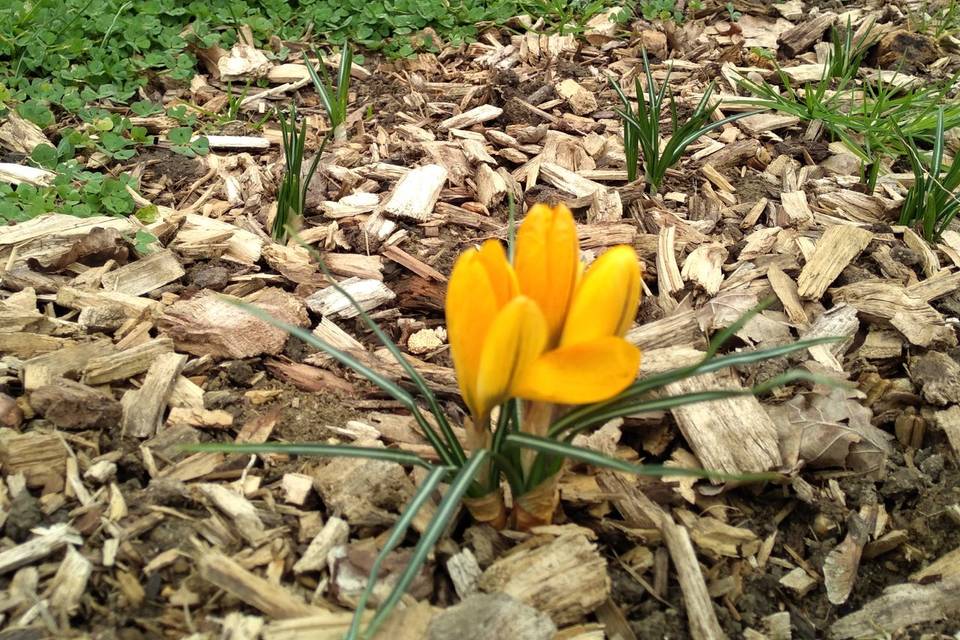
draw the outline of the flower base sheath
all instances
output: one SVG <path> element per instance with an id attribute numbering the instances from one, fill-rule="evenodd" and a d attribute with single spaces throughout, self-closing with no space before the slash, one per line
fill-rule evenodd
<path id="1" fill-rule="evenodd" d="M 580 262 L 576 225 L 567 206 L 534 205 L 518 229 L 514 264 L 510 263 L 499 241 L 491 240 L 464 252 L 458 259 L 451 274 L 445 305 L 450 347 L 461 395 L 471 415 L 466 426 L 468 446 L 473 450 L 489 445 L 492 410 L 513 398 L 559 406 L 551 414 L 560 415 L 566 406 L 601 402 L 615 396 L 635 380 L 641 352 L 623 338 L 635 317 L 641 286 L 641 271 L 635 252 L 630 246 L 616 246 L 606 251 L 587 268 Z M 546 430 L 542 420 L 521 421 L 521 430 L 545 436 Z M 545 520 L 542 506 L 532 520 Z M 491 521 L 488 504 L 481 520 Z M 523 505 L 523 493 L 514 497 L 518 505 Z"/>

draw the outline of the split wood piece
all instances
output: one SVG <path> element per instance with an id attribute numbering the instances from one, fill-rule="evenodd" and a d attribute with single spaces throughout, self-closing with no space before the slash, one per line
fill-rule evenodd
<path id="1" fill-rule="evenodd" d="M 78 608 L 82 597 L 86 591 L 93 567 L 91 562 L 78 552 L 73 546 L 69 546 L 63 560 L 52 580 L 53 588 L 50 595 L 50 605 L 53 610 L 67 616 L 72 615 Z"/>
<path id="2" fill-rule="evenodd" d="M 769 113 L 761 113 L 739 119 L 736 124 L 753 136 L 758 136 L 765 132 L 794 126 L 799 123 L 800 119 L 794 116 L 784 115 Z"/>
<path id="3" fill-rule="evenodd" d="M 701 169 L 701 171 L 705 177 L 719 189 L 731 194 L 736 191 L 735 187 L 710 163 L 706 163 Z"/>
<path id="4" fill-rule="evenodd" d="M 312 477 L 308 475 L 300 473 L 285 473 L 280 481 L 285 503 L 300 507 L 304 506 L 312 490 Z"/>
<path id="5" fill-rule="evenodd" d="M 508 192 L 508 186 L 506 181 L 502 175 L 485 163 L 481 163 L 478 167 L 475 176 L 477 197 L 480 203 L 485 207 L 489 209 L 501 203 L 505 198 Z"/>
<path id="6" fill-rule="evenodd" d="M 368 279 L 383 280 L 383 261 L 381 257 L 376 255 L 333 253 L 326 253 L 323 258 L 323 262 L 332 273 L 346 277 L 355 277 Z"/>
<path id="7" fill-rule="evenodd" d="M 698 321 L 696 312 L 690 310 L 672 314 L 656 321 L 639 325 L 629 330 L 625 337 L 629 342 L 643 350 L 683 346 L 698 346 L 704 344 L 705 340 L 703 332 Z"/>
<path id="8" fill-rule="evenodd" d="M 830 12 L 826 12 L 813 18 L 802 21 L 794 27 L 783 32 L 778 39 L 779 46 L 787 59 L 792 58 L 805 51 L 816 42 L 820 40 L 823 35 L 837 20 L 837 14 Z"/>
<path id="9" fill-rule="evenodd" d="M 767 277 L 774 292 L 780 301 L 789 319 L 798 325 L 805 326 L 809 324 L 809 319 L 799 297 L 797 284 L 783 270 L 776 266 L 769 266 L 767 273 Z"/>
<path id="10" fill-rule="evenodd" d="M 189 379 L 181 375 L 176 380 L 169 402 L 170 408 L 182 408 L 196 410 L 204 409 L 204 389 Z"/>
<path id="11" fill-rule="evenodd" d="M 960 546 L 942 556 L 922 569 L 910 575 L 910 580 L 915 582 L 926 583 L 936 580 L 940 580 L 948 578 L 960 577 Z"/>
<path id="12" fill-rule="evenodd" d="M 707 293 L 711 295 L 717 294 L 723 281 L 722 267 L 728 255 L 728 250 L 718 243 L 710 243 L 699 246 L 686 257 L 681 273 L 681 277 L 698 285 Z"/>
<path id="13" fill-rule="evenodd" d="M 139 345 L 114 353 L 99 356 L 91 358 L 83 368 L 81 381 L 88 385 L 99 385 L 127 379 L 148 370 L 158 356 L 173 352 L 174 348 L 173 340 L 168 337 L 160 337 Z"/>
<path id="14" fill-rule="evenodd" d="M 162 250 L 107 273 L 101 279 L 102 285 L 105 290 L 135 296 L 143 295 L 177 280 L 185 275 L 185 271 L 171 250 Z"/>
<path id="15" fill-rule="evenodd" d="M 489 104 L 485 104 L 476 107 L 466 112 L 448 118 L 440 123 L 440 128 L 445 130 L 456 129 L 463 129 L 495 119 L 503 113 L 503 109 Z"/>
<path id="16" fill-rule="evenodd" d="M 244 603 L 259 610 L 271 618 L 280 619 L 289 619 L 322 614 L 323 610 L 311 606 L 285 589 L 246 570 L 229 557 L 215 551 L 204 552 L 199 561 L 199 576 L 205 580 L 226 591 Z"/>
<path id="17" fill-rule="evenodd" d="M 163 416 L 177 379 L 187 360 L 187 355 L 168 353 L 157 357 L 148 370 L 141 389 L 127 391 L 122 398 L 123 410 L 122 432 L 127 436 L 145 438 L 155 436 L 163 420 Z"/>
<path id="18" fill-rule="evenodd" d="M 442 273 L 396 246 L 392 245 L 381 250 L 383 256 L 404 267 L 415 274 L 425 279 L 431 279 L 441 282 L 447 282 L 447 277 Z"/>
<path id="19" fill-rule="evenodd" d="M 587 225 L 579 225 L 577 230 L 579 243 L 582 249 L 587 250 L 608 247 L 620 244 L 633 244 L 637 237 L 637 227 L 633 224 L 591 224 Z"/>
<path id="20" fill-rule="evenodd" d="M 417 168 L 410 171 L 399 180 L 384 207 L 385 212 L 395 216 L 409 218 L 419 222 L 427 221 L 433 212 L 440 193 L 447 180 L 448 172 L 443 166 L 435 164 L 428 164 Z"/>
<path id="21" fill-rule="evenodd" d="M 171 408 L 167 420 L 168 426 L 188 426 L 201 429 L 227 429 L 233 426 L 233 415 L 223 409 L 210 410 L 199 407 L 175 407 L 170 401 Z M 176 389 L 177 384 L 173 387 Z"/>
<path id="22" fill-rule="evenodd" d="M 236 151 L 240 150 L 265 151 L 269 149 L 271 145 L 271 140 L 265 137 L 259 136 L 206 135 L 204 137 L 208 142 L 209 149 L 213 151 Z M 195 136 L 191 139 L 196 140 L 200 136 Z"/>
<path id="23" fill-rule="evenodd" d="M 558 626 L 575 622 L 596 609 L 609 597 L 611 586 L 605 562 L 598 552 L 596 545 L 589 540 L 580 526 L 553 527 L 552 530 L 561 532 L 559 536 L 536 547 L 517 550 L 493 563 L 481 576 L 479 582 L 480 589 L 488 593 L 503 592 L 549 615 Z"/>
<path id="24" fill-rule="evenodd" d="M 910 228 L 903 228 L 903 239 L 908 248 L 916 252 L 919 257 L 924 274 L 929 278 L 935 277 L 941 270 L 941 264 L 937 256 L 928 243 Z"/>
<path id="25" fill-rule="evenodd" d="M 854 307 L 841 303 L 821 314 L 800 338 L 805 340 L 824 337 L 842 337 L 846 339 L 834 343 L 822 344 L 811 347 L 807 350 L 815 361 L 834 371 L 842 372 L 844 369 L 840 358 L 846 351 L 860 327 L 860 322 L 857 316 L 857 311 Z"/>
<path id="26" fill-rule="evenodd" d="M 339 286 L 345 290 L 360 306 L 365 311 L 370 311 L 392 300 L 397 296 L 381 281 L 370 279 L 349 278 L 340 282 Z M 348 298 L 331 286 L 317 291 L 306 298 L 304 302 L 309 309 L 321 315 L 346 319 L 356 317 L 360 314 Z"/>
<path id="27" fill-rule="evenodd" d="M 68 236 L 88 235 L 93 228 L 115 229 L 123 233 L 130 233 L 133 229 L 133 223 L 124 218 L 104 216 L 97 216 L 85 218 L 64 214 L 48 214 L 11 226 L 0 228 L 0 247 L 9 247 L 37 240 L 48 240 L 60 236 Z M 5 259 L 8 253 L 2 254 Z"/>
<path id="28" fill-rule="evenodd" d="M 208 247 L 212 242 L 215 246 L 223 246 L 225 259 L 251 266 L 259 262 L 264 241 L 255 234 L 225 221 L 191 213 L 187 214 L 181 227 L 171 245 L 180 254 L 200 258 L 210 258 Z"/>
<path id="29" fill-rule="evenodd" d="M 200 356 L 207 355 L 217 358 L 243 358 L 266 354 L 274 355 L 283 350 L 289 336 L 284 330 L 253 316 L 224 296 L 205 291 L 193 298 L 179 301 L 170 306 L 157 322 L 159 328 L 173 339 L 178 350 Z M 301 327 L 309 326 L 309 318 L 302 299 L 278 288 L 268 287 L 255 292 L 240 301 L 257 308 L 282 322 Z"/>
<path id="30" fill-rule="evenodd" d="M 824 76 L 826 65 L 817 63 L 811 63 L 807 64 L 803 64 L 787 67 L 783 67 L 782 72 L 793 82 L 799 84 L 805 84 L 818 81 Z"/>
<path id="31" fill-rule="evenodd" d="M 202 483 L 193 486 L 204 496 L 222 513 L 227 516 L 240 534 L 249 544 L 256 546 L 262 543 L 266 536 L 266 529 L 253 504 L 242 495 L 220 484 L 210 483 Z"/>
<path id="32" fill-rule="evenodd" d="M 847 533 L 843 540 L 829 552 L 824 560 L 822 569 L 825 588 L 828 600 L 831 604 L 840 605 L 846 602 L 852 592 L 857 576 L 864 547 L 870 536 L 867 523 L 861 516 L 852 512 L 847 520 Z"/>
<path id="33" fill-rule="evenodd" d="M 960 271 L 952 273 L 945 269 L 935 275 L 924 280 L 908 286 L 907 291 L 912 295 L 922 299 L 927 302 L 935 300 L 960 290 Z"/>
<path id="34" fill-rule="evenodd" d="M 33 487 L 42 486 L 55 477 L 62 477 L 65 472 L 68 453 L 63 440 L 59 435 L 32 431 L 22 434 L 8 434 L 0 439 L 0 460 L 8 477 L 20 473 L 24 475 L 27 485 Z"/>
<path id="35" fill-rule="evenodd" d="M 621 199 L 618 193 L 609 189 L 600 183 L 588 179 L 558 164 L 550 162 L 540 162 L 540 175 L 546 183 L 564 192 L 580 198 L 589 198 L 590 205 L 593 213 L 589 214 L 589 222 L 612 222 L 623 218 L 623 207 Z"/>
<path id="36" fill-rule="evenodd" d="M 38 356 L 23 363 L 23 382 L 25 390 L 30 391 L 51 383 L 54 378 L 63 377 L 72 377 L 83 369 L 92 359 L 113 355 L 117 351 L 109 338 L 89 343 L 76 345 Z"/>
<path id="37" fill-rule="evenodd" d="M 5 121 L 0 127 L 0 146 L 16 153 L 23 154 L 29 156 L 37 146 L 44 145 L 53 146 L 40 127 L 32 122 L 22 117 L 14 110 L 9 110 L 4 117 Z"/>
<path id="38" fill-rule="evenodd" d="M 671 225 L 662 227 L 659 232 L 656 258 L 659 294 L 670 296 L 675 293 L 682 290 L 684 285 L 680 270 L 677 264 L 675 247 L 676 227 Z"/>
<path id="39" fill-rule="evenodd" d="M 77 345 L 76 341 L 51 336 L 22 332 L 18 333 L 0 333 L 0 352 L 23 359 L 28 359 Z"/>
<path id="40" fill-rule="evenodd" d="M 47 557 L 68 544 L 78 546 L 83 544 L 82 538 L 67 523 L 57 523 L 48 528 L 36 528 L 37 536 L 23 543 L 6 550 L 0 553 L 0 574 L 4 574 Z"/>
<path id="41" fill-rule="evenodd" d="M 380 198 L 379 194 L 364 192 L 359 192 L 345 196 L 338 201 L 325 201 L 320 203 L 320 208 L 324 213 L 326 217 L 333 219 L 352 217 L 372 212 L 380 203 Z"/>
<path id="42" fill-rule="evenodd" d="M 908 583 L 896 585 L 886 588 L 881 596 L 869 602 L 856 612 L 846 615 L 832 624 L 829 630 L 829 637 L 838 640 L 867 637 L 872 637 L 879 633 L 891 634 L 921 623 L 955 619 L 960 615 L 960 576 L 955 576 L 944 580 L 923 585 Z"/>
<path id="43" fill-rule="evenodd" d="M 937 411 L 934 415 L 935 424 L 946 434 L 948 443 L 949 443 L 955 455 L 960 456 L 960 405 L 955 405 L 945 410 Z"/>
<path id="44" fill-rule="evenodd" d="M 350 354 L 357 355 L 366 353 L 364 346 L 353 336 L 324 316 L 312 332 L 316 336 L 324 342 L 339 350 Z M 318 366 L 326 366 L 334 362 L 332 357 L 321 351 L 304 358 L 306 363 Z"/>
<path id="45" fill-rule="evenodd" d="M 0 183 L 7 183 L 12 185 L 27 184 L 34 186 L 47 186 L 51 184 L 56 177 L 55 173 L 47 170 L 33 167 L 9 163 L 0 163 Z"/>
<path id="46" fill-rule="evenodd" d="M 670 410 L 684 436 L 704 468 L 735 474 L 766 471 L 781 464 L 777 429 L 766 412 L 755 397 L 750 395 L 679 407 Z M 716 372 L 667 384 L 666 391 L 670 396 L 719 389 L 745 389 L 731 372 Z"/>
<path id="47" fill-rule="evenodd" d="M 30 393 L 29 401 L 34 410 L 55 426 L 62 430 L 111 429 L 121 420 L 122 410 L 120 403 L 111 396 L 99 390 L 69 379 L 54 378 L 49 385 L 42 386 Z"/>
<path id="48" fill-rule="evenodd" d="M 478 592 L 479 579 L 482 574 L 482 570 L 474 554 L 468 547 L 464 547 L 461 551 L 450 557 L 446 563 L 446 569 L 458 597 L 462 600 Z"/>
<path id="49" fill-rule="evenodd" d="M 321 571 L 327 567 L 327 557 L 331 550 L 340 545 L 346 544 L 349 538 L 349 526 L 347 522 L 339 517 L 334 516 L 329 518 L 320 531 L 313 539 L 301 558 L 293 566 L 293 571 L 297 574 L 308 572 Z"/>
<path id="50" fill-rule="evenodd" d="M 887 223 L 892 222 L 891 215 L 895 210 L 896 204 L 888 199 L 872 196 L 848 189 L 841 189 L 817 195 L 817 205 L 853 222 L 870 224 Z M 855 159 L 858 166 L 860 161 Z"/>
<path id="51" fill-rule="evenodd" d="M 677 572 L 687 614 L 690 634 L 696 640 L 718 640 L 726 637 L 721 628 L 688 532 L 683 526 L 676 524 L 671 516 L 652 501 L 634 484 L 629 483 L 621 476 L 603 470 L 598 477 L 598 483 L 603 490 L 614 496 L 612 500 L 627 522 L 634 526 L 647 527 L 651 523 L 660 532 Z"/>
<path id="52" fill-rule="evenodd" d="M 311 615 L 307 617 L 296 617 L 286 620 L 277 620 L 266 624 L 263 628 L 260 636 L 265 640 L 342 640 L 350 628 L 355 613 L 348 611 L 339 611 Z M 397 636 L 386 633 L 393 619 L 402 617 L 406 608 L 395 612 L 380 631 L 374 636 L 374 640 L 399 640 Z M 362 624 L 366 625 L 375 613 L 371 608 L 362 614 Z"/>
<path id="53" fill-rule="evenodd" d="M 801 298 L 819 300 L 831 284 L 854 258 L 868 246 L 874 235 L 870 231 L 857 227 L 845 225 L 836 225 L 828 228 L 816 243 L 814 253 L 801 272 L 798 281 L 798 293 Z"/>
<path id="54" fill-rule="evenodd" d="M 910 294 L 909 290 L 899 284 L 881 280 L 867 280 L 829 290 L 834 303 L 845 302 L 869 318 L 877 318 L 888 321 L 913 344 L 926 347 L 937 342 L 952 346 L 957 343 L 952 330 L 945 324 L 943 316 L 935 309 L 922 299 Z"/>
<path id="55" fill-rule="evenodd" d="M 121 292 L 107 291 L 88 291 L 69 286 L 65 286 L 59 289 L 56 299 L 57 304 L 69 308 L 81 311 L 89 307 L 118 307 L 129 318 L 140 318 L 146 315 L 162 311 L 163 305 L 157 301 Z"/>
<path id="56" fill-rule="evenodd" d="M 555 89 L 558 95 L 566 100 L 573 112 L 578 115 L 583 116 L 589 115 L 598 109 L 598 103 L 596 98 L 592 92 L 586 89 L 580 84 L 576 80 L 568 78 L 556 84 Z"/>
<path id="57" fill-rule="evenodd" d="M 785 217 L 781 224 L 786 226 L 803 228 L 813 222 L 813 214 L 808 205 L 807 196 L 804 191 L 787 191 L 781 193 L 781 199 L 782 211 Z"/>

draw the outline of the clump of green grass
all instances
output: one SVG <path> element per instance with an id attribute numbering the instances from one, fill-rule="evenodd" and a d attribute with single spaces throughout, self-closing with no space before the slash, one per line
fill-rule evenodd
<path id="1" fill-rule="evenodd" d="M 946 2 L 926 2 L 924 7 L 908 12 L 907 23 L 909 27 L 918 33 L 931 35 L 938 40 L 947 36 L 953 35 L 960 31 L 960 0 L 950 0 Z"/>
<path id="2" fill-rule="evenodd" d="M 350 75 L 353 57 L 352 50 L 349 44 L 345 43 L 341 51 L 335 88 L 331 83 L 331 79 L 322 60 L 318 54 L 314 52 L 319 61 L 320 75 L 311 63 L 306 65 L 329 119 L 332 132 L 335 140 L 342 140 L 346 138 L 346 120 L 349 101 Z"/>
<path id="3" fill-rule="evenodd" d="M 862 35 L 857 36 L 856 30 L 852 28 L 849 17 L 845 29 L 841 30 L 831 26 L 831 42 L 832 46 L 828 63 L 825 70 L 826 77 L 836 79 L 851 78 L 855 77 L 870 48 L 878 41 L 879 37 L 874 31 L 874 22 L 869 23 L 863 31 Z"/>
<path id="4" fill-rule="evenodd" d="M 937 114 L 934 142 L 929 163 L 924 161 L 923 155 L 912 138 L 906 138 L 907 154 L 914 176 L 914 182 L 902 204 L 900 223 L 904 225 L 919 226 L 925 238 L 932 242 L 937 240 L 960 211 L 960 201 L 957 194 L 960 187 L 960 163 L 955 159 L 944 172 L 944 119 L 943 108 Z"/>
<path id="5" fill-rule="evenodd" d="M 711 117 L 718 107 L 710 102 L 716 85 L 711 82 L 691 115 L 682 123 L 679 118 L 673 93 L 669 94 L 671 134 L 666 143 L 661 144 L 660 120 L 669 86 L 670 68 L 662 85 L 658 88 L 654 79 L 646 50 L 642 54 L 647 87 L 645 91 L 639 77 L 635 78 L 636 109 L 617 82 L 610 77 L 610 82 L 623 104 L 622 110 L 617 110 L 623 120 L 624 134 L 624 146 L 629 181 L 637 180 L 639 160 L 641 150 L 646 181 L 653 193 L 659 189 L 668 168 L 677 163 L 688 146 L 705 134 L 726 124 L 753 114 L 748 112 L 733 115 L 711 122 Z"/>
<path id="6" fill-rule="evenodd" d="M 904 88 L 878 77 L 875 81 L 858 85 L 848 64 L 846 73 L 835 79 L 827 72 L 817 82 L 805 83 L 804 87 L 796 88 L 780 66 L 777 71 L 782 90 L 768 81 L 756 82 L 741 77 L 739 85 L 753 95 L 739 100 L 743 103 L 786 113 L 807 122 L 819 121 L 830 136 L 841 141 L 862 163 L 862 180 L 872 192 L 884 160 L 893 160 L 907 154 L 906 138 L 933 145 L 936 135 L 937 109 L 943 108 L 946 130 L 960 125 L 960 103 L 950 98 L 957 77 L 944 83 Z"/>
<path id="7" fill-rule="evenodd" d="M 308 130 L 307 121 L 303 120 L 298 127 L 296 106 L 292 104 L 286 118 L 278 113 L 282 136 L 282 143 L 285 161 L 285 172 L 277 195 L 277 209 L 271 229 L 271 235 L 278 242 L 287 242 L 289 229 L 298 229 L 302 220 L 306 196 L 309 184 L 315 172 L 330 135 L 325 137 L 311 163 L 305 177 L 302 172 L 302 166 Z"/>

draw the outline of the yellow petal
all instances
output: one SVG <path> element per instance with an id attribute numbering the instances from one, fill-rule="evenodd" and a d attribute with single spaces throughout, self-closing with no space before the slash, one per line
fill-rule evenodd
<path id="1" fill-rule="evenodd" d="M 503 246 L 499 241 L 490 239 L 484 242 L 477 253 L 477 257 L 487 273 L 494 291 L 499 307 L 503 307 L 507 302 L 518 294 L 518 283 L 514 270 L 507 259 Z"/>
<path id="2" fill-rule="evenodd" d="M 533 299 L 540 307 L 546 319 L 551 343 L 559 339 L 575 285 L 579 266 L 579 253 L 575 221 L 569 209 L 563 204 L 553 208 L 539 204 L 532 207 L 518 230 L 516 244 L 515 266 L 521 293 Z"/>
<path id="3" fill-rule="evenodd" d="M 559 345 L 564 346 L 587 342 L 606 336 L 624 336 L 635 318 L 640 295 L 641 281 L 640 265 L 633 248 L 622 245 L 610 249 L 600 256 L 587 270 L 574 295 Z"/>
<path id="4" fill-rule="evenodd" d="M 511 389 L 516 380 L 522 376 L 531 363 L 541 355 L 546 345 L 547 337 L 546 322 L 540 309 L 534 301 L 524 296 L 518 296 L 512 300 L 499 312 L 491 325 L 484 341 L 476 387 L 476 408 L 478 415 L 483 415 L 512 395 Z"/>
<path id="5" fill-rule="evenodd" d="M 479 249 L 470 249 L 459 257 L 450 276 L 445 303 L 446 320 L 451 353 L 462 397 L 469 408 L 476 415 L 476 388 L 484 339 L 500 309 L 505 306 L 517 289 L 516 278 L 499 243 L 491 240 Z"/>
<path id="6" fill-rule="evenodd" d="M 513 395 L 526 399 L 563 404 L 585 404 L 599 402 L 609 399 L 622 391 L 635 380 L 640 361 L 640 350 L 619 337 L 604 337 L 592 341 L 558 348 L 544 354 L 530 365 L 514 386 Z"/>

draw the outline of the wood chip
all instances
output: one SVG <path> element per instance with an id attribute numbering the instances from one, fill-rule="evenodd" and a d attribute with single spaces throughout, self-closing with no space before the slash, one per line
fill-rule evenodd
<path id="1" fill-rule="evenodd" d="M 842 225 L 836 225 L 828 228 L 817 243 L 814 253 L 803 269 L 798 279 L 798 293 L 801 298 L 812 299 L 819 299 L 844 268 L 869 244 L 873 237 L 871 232 L 857 227 Z"/>

